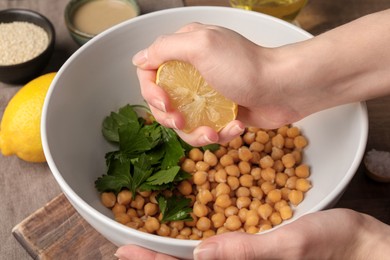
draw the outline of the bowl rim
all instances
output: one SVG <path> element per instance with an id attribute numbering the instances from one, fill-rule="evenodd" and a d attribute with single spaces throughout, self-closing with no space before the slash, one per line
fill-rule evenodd
<path id="1" fill-rule="evenodd" d="M 56 75 L 47 93 L 42 112 L 41 128 L 42 138 L 42 142 L 48 165 L 61 188 L 72 204 L 74 202 L 81 206 L 85 212 L 102 222 L 107 224 L 113 231 L 118 231 L 122 233 L 132 234 L 147 241 L 157 241 L 162 244 L 169 245 L 176 244 L 174 245 L 194 247 L 202 241 L 196 240 L 185 240 L 163 237 L 146 233 L 133 229 L 127 227 L 117 222 L 112 218 L 105 215 L 90 205 L 85 201 L 70 187 L 61 174 L 51 154 L 47 138 L 47 134 L 46 123 L 50 99 L 62 73 L 85 49 L 99 41 L 107 35 L 118 28 L 126 26 L 130 23 L 136 23 L 140 21 L 149 19 L 151 17 L 172 14 L 176 12 L 197 11 L 214 11 L 238 13 L 245 13 L 245 15 L 260 16 L 262 19 L 271 20 L 276 23 L 280 23 L 284 26 L 296 31 L 309 38 L 313 37 L 310 33 L 292 24 L 277 18 L 264 14 L 251 11 L 228 7 L 218 6 L 186 6 L 161 10 L 146 14 L 136 17 L 114 26 L 99 34 L 82 46 L 65 62 Z M 362 129 L 360 142 L 353 161 L 344 177 L 336 187 L 321 202 L 301 216 L 324 209 L 329 206 L 329 203 L 339 198 L 356 172 L 363 156 L 367 141 L 368 131 L 368 116 L 366 102 L 357 102 L 359 108 L 363 116 L 361 124 Z M 291 222 L 286 220 L 282 225 L 279 225 L 270 230 L 258 234 L 265 234 Z"/>
<path id="2" fill-rule="evenodd" d="M 69 1 L 65 8 L 64 13 L 64 17 L 66 26 L 70 32 L 75 34 L 84 38 L 92 39 L 94 37 L 98 35 L 99 34 L 92 34 L 81 31 L 75 27 L 73 21 L 72 22 L 72 17 L 75 11 L 80 7 L 86 3 L 92 1 L 97 1 L 95 0 L 72 0 L 70 1 Z M 135 0 L 117 0 L 123 2 L 128 2 L 128 4 L 134 8 L 136 15 L 135 17 L 129 19 L 133 19 L 137 17 L 141 14 L 140 8 L 138 4 Z M 124 21 L 125 22 L 128 20 Z M 108 28 L 109 29 L 112 27 Z"/>
<path id="3" fill-rule="evenodd" d="M 21 63 L 6 65 L 0 65 L 0 69 L 11 69 L 28 66 L 29 64 L 33 64 L 43 56 L 53 50 L 56 40 L 56 36 L 55 29 L 51 21 L 47 17 L 40 13 L 36 11 L 28 9 L 22 8 L 8 8 L 10 9 L 0 10 L 0 15 L 5 13 L 16 14 L 21 14 L 26 16 L 33 17 L 40 19 L 46 23 L 48 27 L 47 30 L 41 26 L 33 22 L 28 22 L 33 24 L 42 28 L 47 33 L 49 38 L 49 42 L 45 49 L 38 55 L 31 59 Z M 18 19 L 12 22 L 23 22 L 24 20 Z"/>

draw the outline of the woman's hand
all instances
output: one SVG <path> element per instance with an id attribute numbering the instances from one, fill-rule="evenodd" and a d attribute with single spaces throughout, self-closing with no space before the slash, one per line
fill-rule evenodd
<path id="1" fill-rule="evenodd" d="M 198 146 L 217 142 L 222 143 L 230 140 L 244 132 L 245 125 L 254 125 L 266 128 L 276 128 L 302 117 L 287 102 L 281 101 L 285 98 L 285 94 L 278 84 L 280 80 L 275 74 L 277 70 L 272 64 L 278 64 L 275 60 L 277 52 L 257 45 L 235 32 L 225 28 L 195 23 L 184 27 L 174 34 L 159 37 L 154 43 L 134 56 L 133 63 L 138 67 L 137 71 L 141 87 L 141 93 L 150 106 L 152 112 L 157 121 L 168 127 L 176 129 L 181 138 L 193 145 Z M 171 106 L 168 95 L 159 87 L 155 83 L 156 71 L 161 64 L 170 60 L 179 60 L 191 63 L 198 69 L 207 82 L 223 95 L 239 104 L 238 118 L 226 126 L 223 130 L 218 133 L 208 127 L 201 126 L 188 135 L 179 130 L 184 126 L 184 120 L 180 113 Z"/>
<path id="2" fill-rule="evenodd" d="M 346 209 L 334 209 L 305 215 L 296 221 L 264 234 L 257 235 L 235 232 L 216 235 L 201 242 L 194 252 L 194 259 L 240 259 L 386 259 L 390 254 L 390 227 L 383 223 L 367 215 Z M 148 250 L 134 245 L 127 245 L 117 249 L 116 256 L 122 260 L 131 259 L 148 259 L 171 260 L 175 258 Z"/>

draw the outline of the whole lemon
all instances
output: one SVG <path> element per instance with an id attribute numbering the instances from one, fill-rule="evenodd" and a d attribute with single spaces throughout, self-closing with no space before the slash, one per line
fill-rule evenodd
<path id="1" fill-rule="evenodd" d="M 40 127 L 42 108 L 48 89 L 56 73 L 52 72 L 41 76 L 29 82 L 16 93 L 9 102 L 4 112 L 0 127 L 0 149 L 3 155 L 15 155 L 24 160 L 30 162 L 46 162 L 41 141 Z"/>

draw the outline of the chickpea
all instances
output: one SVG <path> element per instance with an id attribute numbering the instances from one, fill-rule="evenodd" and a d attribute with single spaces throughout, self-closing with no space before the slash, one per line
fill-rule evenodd
<path id="1" fill-rule="evenodd" d="M 279 148 L 280 149 L 282 149 L 284 146 L 284 137 L 280 134 L 278 134 L 271 138 L 272 146 Z"/>
<path id="2" fill-rule="evenodd" d="M 216 182 L 215 181 L 215 174 L 217 170 L 216 169 L 212 169 L 208 171 L 207 174 L 207 180 L 212 183 Z"/>
<path id="3" fill-rule="evenodd" d="M 252 199 L 251 204 L 250 202 L 249 209 L 252 210 L 256 210 L 257 212 L 258 207 L 263 204 L 261 202 L 261 201 L 257 199 Z"/>
<path id="4" fill-rule="evenodd" d="M 282 157 L 282 160 L 283 164 L 286 168 L 290 168 L 294 166 L 296 162 L 295 159 L 295 158 L 292 153 L 288 153 L 286 154 Z"/>
<path id="5" fill-rule="evenodd" d="M 185 237 L 189 237 L 192 233 L 192 229 L 188 227 L 185 227 L 179 231 L 179 234 L 185 236 Z"/>
<path id="6" fill-rule="evenodd" d="M 267 195 L 270 191 L 275 189 L 276 188 L 275 184 L 274 184 L 270 182 L 265 182 L 261 184 L 261 188 L 263 192 L 263 193 Z"/>
<path id="7" fill-rule="evenodd" d="M 288 149 L 294 149 L 295 147 L 294 143 L 294 139 L 289 137 L 286 137 L 285 140 L 284 147 Z"/>
<path id="8" fill-rule="evenodd" d="M 289 199 L 289 197 L 288 197 L 291 190 L 288 188 L 285 187 L 281 188 L 282 195 L 282 199 L 288 201 Z"/>
<path id="9" fill-rule="evenodd" d="M 170 235 L 169 236 L 173 238 L 176 238 L 179 234 L 179 232 L 177 228 L 171 228 Z"/>
<path id="10" fill-rule="evenodd" d="M 251 226 L 255 226 L 258 225 L 260 219 L 258 214 L 257 211 L 253 210 L 249 210 L 247 213 L 246 219 L 245 221 L 245 225 Z"/>
<path id="11" fill-rule="evenodd" d="M 271 215 L 273 211 L 272 207 L 268 204 L 264 204 L 260 205 L 258 209 L 258 213 L 261 218 L 265 220 Z"/>
<path id="12" fill-rule="evenodd" d="M 127 222 L 125 225 L 131 228 L 135 229 L 139 229 L 140 227 L 138 223 L 136 222 L 135 222 L 129 221 L 131 222 Z"/>
<path id="13" fill-rule="evenodd" d="M 276 172 L 283 172 L 285 168 L 281 160 L 282 159 L 279 159 L 274 161 L 273 170 L 274 168 Z"/>
<path id="14" fill-rule="evenodd" d="M 239 179 L 240 184 L 245 187 L 249 187 L 253 186 L 253 182 L 254 180 L 252 175 L 246 174 L 247 175 L 242 175 Z"/>
<path id="15" fill-rule="evenodd" d="M 186 172 L 188 173 L 192 173 L 196 171 L 195 162 L 191 159 L 187 158 L 182 162 L 181 167 L 181 169 Z"/>
<path id="16" fill-rule="evenodd" d="M 190 240 L 198 240 L 201 238 L 199 236 L 195 234 L 191 234 L 189 237 Z"/>
<path id="17" fill-rule="evenodd" d="M 215 213 L 211 216 L 211 220 L 212 222 L 214 227 L 217 228 L 222 227 L 224 224 L 226 220 L 225 214 L 223 213 Z"/>
<path id="18" fill-rule="evenodd" d="M 160 223 L 158 219 L 154 217 L 150 217 L 150 215 L 146 220 L 144 226 L 148 233 L 153 233 L 159 229 L 160 227 Z"/>
<path id="19" fill-rule="evenodd" d="M 137 211 L 133 208 L 129 208 L 126 213 L 131 217 L 138 217 Z"/>
<path id="20" fill-rule="evenodd" d="M 255 234 L 259 232 L 259 228 L 255 226 L 250 226 L 246 227 L 246 233 L 251 234 Z"/>
<path id="21" fill-rule="evenodd" d="M 290 177 L 295 176 L 295 168 L 287 168 L 284 170 L 284 174 L 285 173 Z"/>
<path id="22" fill-rule="evenodd" d="M 172 229 L 174 228 L 178 230 L 180 232 L 184 227 L 184 221 L 171 221 L 170 224 L 169 224 Z"/>
<path id="23" fill-rule="evenodd" d="M 264 144 L 263 144 L 259 142 L 255 141 L 251 143 L 249 147 L 250 152 L 251 151 L 262 152 L 264 149 Z"/>
<path id="24" fill-rule="evenodd" d="M 158 235 L 166 237 L 170 236 L 170 234 L 171 230 L 169 226 L 165 224 L 161 224 L 159 228 L 156 232 Z"/>
<path id="25" fill-rule="evenodd" d="M 122 205 L 118 203 L 116 203 L 112 209 L 111 209 L 115 216 L 116 215 L 120 213 L 126 213 L 126 206 Z"/>
<path id="26" fill-rule="evenodd" d="M 242 209 L 239 209 L 238 215 L 241 221 L 241 222 L 245 222 L 247 218 L 247 214 L 249 210 L 250 209 L 244 208 L 240 208 Z"/>
<path id="27" fill-rule="evenodd" d="M 262 170 L 261 171 L 261 178 L 266 181 L 273 182 L 274 182 L 276 174 L 276 173 L 274 168 L 267 167 L 269 168 L 266 168 Z"/>
<path id="28" fill-rule="evenodd" d="M 303 192 L 299 190 L 291 190 L 288 195 L 288 198 L 291 203 L 295 206 L 296 206 L 302 202 L 304 195 L 303 197 Z"/>
<path id="29" fill-rule="evenodd" d="M 215 205 L 219 206 L 220 207 L 225 208 L 229 207 L 232 203 L 229 195 L 225 194 L 223 194 L 219 196 L 218 195 L 215 201 Z"/>
<path id="30" fill-rule="evenodd" d="M 201 185 L 197 185 L 196 188 L 198 191 L 204 189 L 210 190 L 211 186 L 209 181 L 207 181 Z"/>
<path id="31" fill-rule="evenodd" d="M 269 217 L 269 219 L 271 222 L 273 226 L 279 225 L 282 221 L 282 219 L 279 212 L 273 212 Z"/>
<path id="32" fill-rule="evenodd" d="M 276 211 L 280 211 L 281 208 L 285 206 L 288 206 L 288 204 L 286 200 L 283 199 L 279 201 L 274 204 L 274 208 Z"/>
<path id="33" fill-rule="evenodd" d="M 102 193 L 101 194 L 101 201 L 104 206 L 108 208 L 112 208 L 115 204 L 117 199 L 116 198 L 115 194 L 112 192 L 104 192 Z"/>
<path id="34" fill-rule="evenodd" d="M 203 232 L 203 234 L 202 239 L 206 239 L 210 237 L 215 235 L 216 233 L 214 230 L 210 229 Z"/>
<path id="35" fill-rule="evenodd" d="M 268 133 L 262 130 L 259 130 L 256 134 L 256 139 L 255 139 L 256 141 L 261 143 L 264 144 L 268 142 L 270 137 L 269 137 Z"/>
<path id="36" fill-rule="evenodd" d="M 272 229 L 272 226 L 269 224 L 262 224 L 264 225 L 260 225 L 259 228 L 259 232 L 261 232 Z"/>
<path id="37" fill-rule="evenodd" d="M 284 187 L 287 181 L 288 177 L 288 175 L 284 173 L 278 172 L 275 177 L 275 183 L 280 187 Z"/>
<path id="38" fill-rule="evenodd" d="M 153 203 L 158 204 L 157 199 L 158 198 L 156 198 L 159 193 L 155 191 L 156 192 L 152 192 L 149 197 L 149 201 Z"/>
<path id="39" fill-rule="evenodd" d="M 289 128 L 288 127 L 286 134 L 287 132 L 287 136 L 293 138 L 294 138 L 300 135 L 300 129 L 298 127 L 294 126 L 293 126 Z"/>
<path id="40" fill-rule="evenodd" d="M 302 149 L 307 146 L 308 142 L 306 138 L 304 136 L 300 135 L 294 138 L 294 144 L 297 149 Z"/>
<path id="41" fill-rule="evenodd" d="M 235 196 L 240 197 L 249 197 L 251 193 L 250 194 L 250 189 L 246 187 L 239 187 L 235 192 Z"/>
<path id="42" fill-rule="evenodd" d="M 283 136 L 284 137 L 288 136 L 287 135 L 287 132 L 289 128 L 289 127 L 285 125 L 286 126 L 282 126 L 277 129 L 277 133 Z"/>
<path id="43" fill-rule="evenodd" d="M 200 190 L 196 197 L 199 202 L 205 205 L 213 200 L 213 196 L 210 191 L 211 190 L 207 190 L 204 189 Z"/>
<path id="44" fill-rule="evenodd" d="M 243 145 L 243 141 L 241 137 L 242 136 L 237 136 L 237 137 L 230 141 L 229 143 L 229 147 L 233 148 L 234 149 L 238 149 Z"/>
<path id="45" fill-rule="evenodd" d="M 215 193 L 216 197 L 217 197 L 223 194 L 229 194 L 231 190 L 230 186 L 228 184 L 224 183 L 219 183 L 216 188 L 216 195 Z"/>
<path id="46" fill-rule="evenodd" d="M 251 151 L 250 151 L 248 147 L 244 146 L 243 146 L 238 149 L 238 155 L 240 160 L 248 162 L 248 160 L 249 162 L 251 158 L 252 160 L 252 156 L 253 156 Z"/>
<path id="47" fill-rule="evenodd" d="M 203 217 L 207 215 L 209 211 L 209 210 L 206 205 L 203 204 L 197 201 L 194 204 L 193 208 L 193 212 L 195 215 L 196 216 L 200 218 L 201 217 Z"/>
<path id="48" fill-rule="evenodd" d="M 208 180 L 208 176 L 207 172 L 203 171 L 196 171 L 193 176 L 193 180 L 194 184 L 198 185 L 202 185 L 203 184 Z"/>
<path id="49" fill-rule="evenodd" d="M 296 163 L 296 165 L 300 164 L 302 161 L 302 152 L 299 150 L 294 150 L 290 153 L 294 156 Z"/>
<path id="50" fill-rule="evenodd" d="M 214 203 L 213 206 L 214 213 L 220 213 L 224 214 L 225 210 L 225 208 L 219 206 Z"/>
<path id="51" fill-rule="evenodd" d="M 225 227 L 229 230 L 231 231 L 235 231 L 241 228 L 242 222 L 241 224 L 240 218 L 236 215 L 232 215 L 227 218 L 225 223 L 224 226 Z"/>
<path id="52" fill-rule="evenodd" d="M 219 146 L 219 148 L 213 152 L 218 159 L 220 159 L 223 155 L 227 154 L 227 148 L 223 146 Z"/>
<path id="53" fill-rule="evenodd" d="M 180 234 L 175 237 L 176 239 L 180 239 L 185 240 L 190 238 L 188 237 Z"/>
<path id="54" fill-rule="evenodd" d="M 192 228 L 192 233 L 198 235 L 196 236 L 202 237 L 203 233 L 202 231 L 201 231 L 195 227 Z"/>
<path id="55" fill-rule="evenodd" d="M 225 233 L 230 232 L 228 228 L 227 230 L 227 228 L 223 226 L 223 227 L 218 228 L 216 234 L 218 234 L 216 235 Z"/>
<path id="56" fill-rule="evenodd" d="M 230 186 L 231 190 L 235 190 L 240 186 L 240 182 L 238 178 L 234 176 L 228 176 L 227 181 L 228 185 Z M 251 176 L 250 174 L 249 176 Z"/>
<path id="57" fill-rule="evenodd" d="M 253 186 L 249 188 L 250 192 L 250 195 L 254 198 L 261 200 L 263 197 L 263 192 L 261 188 L 262 187 L 255 186 Z"/>
<path id="58" fill-rule="evenodd" d="M 144 212 L 145 216 L 152 216 L 156 214 L 157 214 L 159 207 L 158 209 L 158 205 L 150 202 L 148 202 L 144 207 Z"/>
<path id="59" fill-rule="evenodd" d="M 260 152 L 254 151 L 252 151 L 252 159 L 249 161 L 250 163 L 258 165 L 260 161 L 261 157 Z"/>
<path id="60" fill-rule="evenodd" d="M 239 210 L 237 207 L 233 206 L 230 206 L 226 208 L 224 212 L 225 216 L 228 217 L 232 215 L 237 215 Z"/>
<path id="61" fill-rule="evenodd" d="M 208 165 L 212 166 L 212 167 L 217 165 L 218 163 L 218 159 L 216 155 L 212 152 L 210 150 L 206 150 L 204 153 L 203 157 L 204 163 L 205 161 Z"/>
<path id="62" fill-rule="evenodd" d="M 152 192 L 150 191 L 138 191 L 138 194 L 145 198 L 151 197 L 150 196 Z"/>
<path id="63" fill-rule="evenodd" d="M 251 202 L 251 199 L 248 197 L 238 197 L 236 203 L 237 208 L 239 209 L 244 208 L 248 208 Z"/>
<path id="64" fill-rule="evenodd" d="M 307 164 L 302 164 L 300 165 L 295 168 L 295 173 L 297 177 L 301 178 L 305 178 L 309 177 L 310 174 L 309 167 Z"/>
<path id="65" fill-rule="evenodd" d="M 291 176 L 293 177 L 289 177 L 286 182 L 285 187 L 291 189 L 295 189 L 296 185 L 296 182 L 298 178 L 295 176 Z"/>
<path id="66" fill-rule="evenodd" d="M 234 164 L 232 165 L 226 166 L 225 169 L 226 173 L 230 176 L 233 176 L 238 177 L 240 174 L 240 170 L 238 166 Z"/>
<path id="67" fill-rule="evenodd" d="M 284 150 L 277 147 L 272 147 L 272 149 L 271 156 L 274 161 L 281 159 L 284 154 Z"/>
<path id="68" fill-rule="evenodd" d="M 288 205 L 284 205 L 286 206 L 281 207 L 279 211 L 280 213 L 281 218 L 284 220 L 290 219 L 292 217 L 293 213 L 291 207 Z"/>
<path id="69" fill-rule="evenodd" d="M 263 152 L 267 154 L 271 153 L 272 152 L 272 148 L 273 146 L 271 141 L 268 141 L 268 142 L 264 144 L 264 148 Z"/>
<path id="70" fill-rule="evenodd" d="M 274 161 L 271 156 L 267 155 L 262 158 L 261 158 L 259 163 L 261 167 L 261 168 L 266 169 L 264 168 L 269 168 L 273 167 Z"/>
<path id="71" fill-rule="evenodd" d="M 131 217 L 127 214 L 124 212 L 119 213 L 115 214 L 115 220 L 120 223 L 123 224 L 125 224 L 131 221 Z"/>
<path id="72" fill-rule="evenodd" d="M 253 176 L 254 180 L 259 180 L 261 177 L 261 168 L 257 167 L 253 167 L 255 168 L 252 168 L 250 174 Z"/>
<path id="73" fill-rule="evenodd" d="M 243 140 L 245 144 L 249 145 L 253 143 L 254 142 L 256 137 L 256 133 L 248 131 L 243 135 L 242 140 Z"/>
<path id="74" fill-rule="evenodd" d="M 188 157 L 195 162 L 202 161 L 203 159 L 203 152 L 198 148 L 192 148 L 189 152 Z"/>
<path id="75" fill-rule="evenodd" d="M 205 217 L 200 217 L 198 220 L 197 224 L 196 225 L 197 229 L 201 231 L 205 231 L 210 229 L 211 227 L 211 220 L 209 218 Z"/>
<path id="76" fill-rule="evenodd" d="M 281 200 L 282 199 L 282 195 L 281 190 L 277 189 L 276 189 L 269 191 L 269 193 L 267 195 L 267 199 L 271 201 L 273 203 L 275 203 Z"/>
<path id="77" fill-rule="evenodd" d="M 307 192 L 312 186 L 309 180 L 308 180 L 304 178 L 298 178 L 296 181 L 296 189 L 301 191 L 303 192 Z"/>
<path id="78" fill-rule="evenodd" d="M 133 193 L 131 191 L 127 190 L 123 190 L 119 192 L 117 197 L 116 199 L 119 204 L 124 205 L 130 204 L 131 201 L 133 197 Z"/>
<path id="79" fill-rule="evenodd" d="M 227 173 L 225 169 L 220 169 L 219 171 L 218 169 L 214 176 L 215 182 L 221 183 L 225 183 L 227 180 Z M 229 165 L 228 167 L 230 167 Z"/>
<path id="80" fill-rule="evenodd" d="M 196 161 L 195 167 L 197 171 L 206 171 L 206 172 L 210 169 L 210 165 L 203 161 L 198 161 L 197 163 Z"/>
<path id="81" fill-rule="evenodd" d="M 251 164 L 249 162 L 245 161 L 240 161 L 238 165 L 239 170 L 241 174 L 249 174 L 251 170 Z"/>
<path id="82" fill-rule="evenodd" d="M 226 167 L 227 166 L 232 165 L 234 164 L 233 157 L 230 155 L 226 154 L 224 155 L 220 158 L 220 162 L 222 166 Z"/>
<path id="83" fill-rule="evenodd" d="M 192 186 L 190 182 L 186 180 L 182 181 L 181 181 L 177 188 L 183 196 L 184 195 L 190 195 L 192 192 Z"/>

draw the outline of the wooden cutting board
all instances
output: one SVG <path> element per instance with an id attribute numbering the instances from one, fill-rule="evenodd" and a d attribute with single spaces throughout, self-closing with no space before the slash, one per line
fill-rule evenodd
<path id="1" fill-rule="evenodd" d="M 35 212 L 13 228 L 12 232 L 14 236 L 27 251 L 33 259 L 117 259 L 114 255 L 117 247 L 107 240 L 101 235 L 80 216 L 66 198 L 64 194 L 60 194 L 47 204 Z"/>

